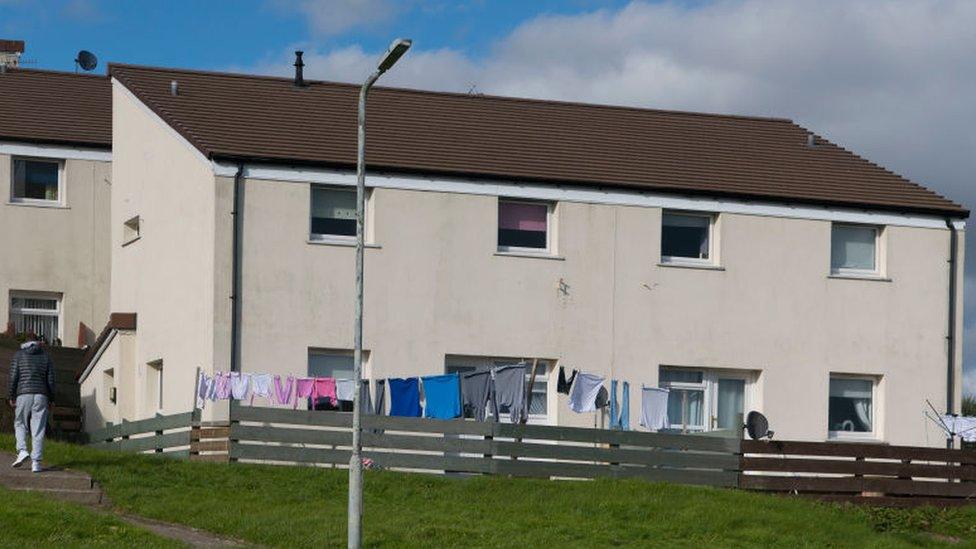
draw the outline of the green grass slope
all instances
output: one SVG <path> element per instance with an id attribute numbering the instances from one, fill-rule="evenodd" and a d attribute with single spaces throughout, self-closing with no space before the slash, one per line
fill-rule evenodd
<path id="1" fill-rule="evenodd" d="M 364 543 L 372 547 L 451 546 L 591 547 L 609 544 L 631 546 L 827 546 L 896 547 L 950 544 L 976 547 L 976 508 L 958 509 L 874 510 L 737 491 L 650 483 L 636 480 L 554 481 L 484 477 L 456 479 L 428 475 L 367 471 L 365 482 Z M 266 546 L 342 546 L 345 542 L 347 476 L 343 470 L 300 467 L 190 463 L 143 456 L 109 454 L 52 442 L 48 449 L 48 462 L 87 471 L 102 484 L 113 504 L 129 512 L 162 520 L 181 523 Z M 0 437 L 0 444 L 10 446 L 10 437 Z"/>

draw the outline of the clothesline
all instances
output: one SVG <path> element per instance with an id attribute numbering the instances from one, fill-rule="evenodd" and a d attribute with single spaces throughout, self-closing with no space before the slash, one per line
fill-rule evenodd
<path id="1" fill-rule="evenodd" d="M 450 419 L 468 416 L 482 422 L 490 417 L 496 420 L 505 412 L 512 423 L 519 423 L 528 418 L 529 395 L 526 386 L 527 364 L 523 362 L 474 372 L 376 380 L 375 399 L 371 397 L 369 380 L 363 380 L 361 397 L 365 413 L 383 415 L 385 410 L 385 387 L 390 386 L 390 416 Z M 256 398 L 261 398 L 271 405 L 298 407 L 302 400 L 309 400 L 314 409 L 323 404 L 338 409 L 343 402 L 351 405 L 355 394 L 355 380 L 329 377 L 300 377 L 275 375 L 264 373 L 218 372 L 212 377 L 200 372 L 197 382 L 196 406 L 202 409 L 207 403 L 222 400 L 249 400 L 252 406 Z M 617 400 L 618 379 L 611 380 L 609 393 L 604 385 L 606 377 L 574 370 L 568 379 L 561 365 L 556 392 L 569 395 L 569 408 L 576 413 L 586 413 L 609 407 L 610 429 L 630 430 L 630 382 L 621 382 L 621 401 Z M 642 397 L 640 425 L 652 431 L 668 428 L 667 413 L 668 389 L 641 386 Z M 421 386 L 424 396 L 421 400 Z"/>

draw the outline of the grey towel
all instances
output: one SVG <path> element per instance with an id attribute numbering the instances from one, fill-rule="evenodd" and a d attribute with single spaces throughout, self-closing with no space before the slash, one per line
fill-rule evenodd
<path id="1" fill-rule="evenodd" d="M 490 371 L 482 371 L 478 372 L 468 373 L 461 376 L 461 392 L 464 417 L 472 417 L 479 421 L 484 421 L 486 414 L 486 407 L 489 400 L 491 375 Z"/>
<path id="2" fill-rule="evenodd" d="M 494 378 L 494 408 L 497 418 L 497 410 L 508 409 L 512 423 L 519 423 L 526 413 L 525 407 L 526 403 L 526 364 L 500 367 L 493 370 Z"/>
<path id="3" fill-rule="evenodd" d="M 386 379 L 381 379 L 376 381 L 375 398 L 375 415 L 385 415 L 385 387 Z"/>

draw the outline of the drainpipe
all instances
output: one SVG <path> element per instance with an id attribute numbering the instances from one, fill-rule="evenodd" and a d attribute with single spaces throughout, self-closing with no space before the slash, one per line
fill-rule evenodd
<path id="1" fill-rule="evenodd" d="M 241 275 L 244 191 L 243 162 L 238 167 L 234 177 L 233 204 L 232 216 L 233 220 L 232 247 L 232 292 L 231 297 L 232 305 L 230 370 L 235 373 L 240 371 L 241 346 L 240 342 L 241 322 L 241 292 L 242 280 Z"/>
<path id="2" fill-rule="evenodd" d="M 947 379 L 946 414 L 954 414 L 955 355 L 956 341 L 955 335 L 956 329 L 957 272 L 958 252 L 958 238 L 957 231 L 951 218 L 946 218 L 945 222 L 950 234 L 949 267 L 948 305 L 947 364 Z M 947 448 L 953 448 L 954 438 L 951 434 L 947 439 Z"/>

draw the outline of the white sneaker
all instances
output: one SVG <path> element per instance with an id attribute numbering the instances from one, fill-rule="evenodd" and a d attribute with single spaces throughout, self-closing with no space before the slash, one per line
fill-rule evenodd
<path id="1" fill-rule="evenodd" d="M 32 461 L 32 465 L 31 469 L 33 473 L 38 473 L 42 472 L 42 468 L 41 463 L 42 462 L 34 460 L 36 461 Z"/>
<path id="2" fill-rule="evenodd" d="M 12 464 L 12 467 L 17 468 L 23 465 L 24 462 L 29 458 L 30 454 L 25 451 L 20 451 L 16 459 Z"/>

